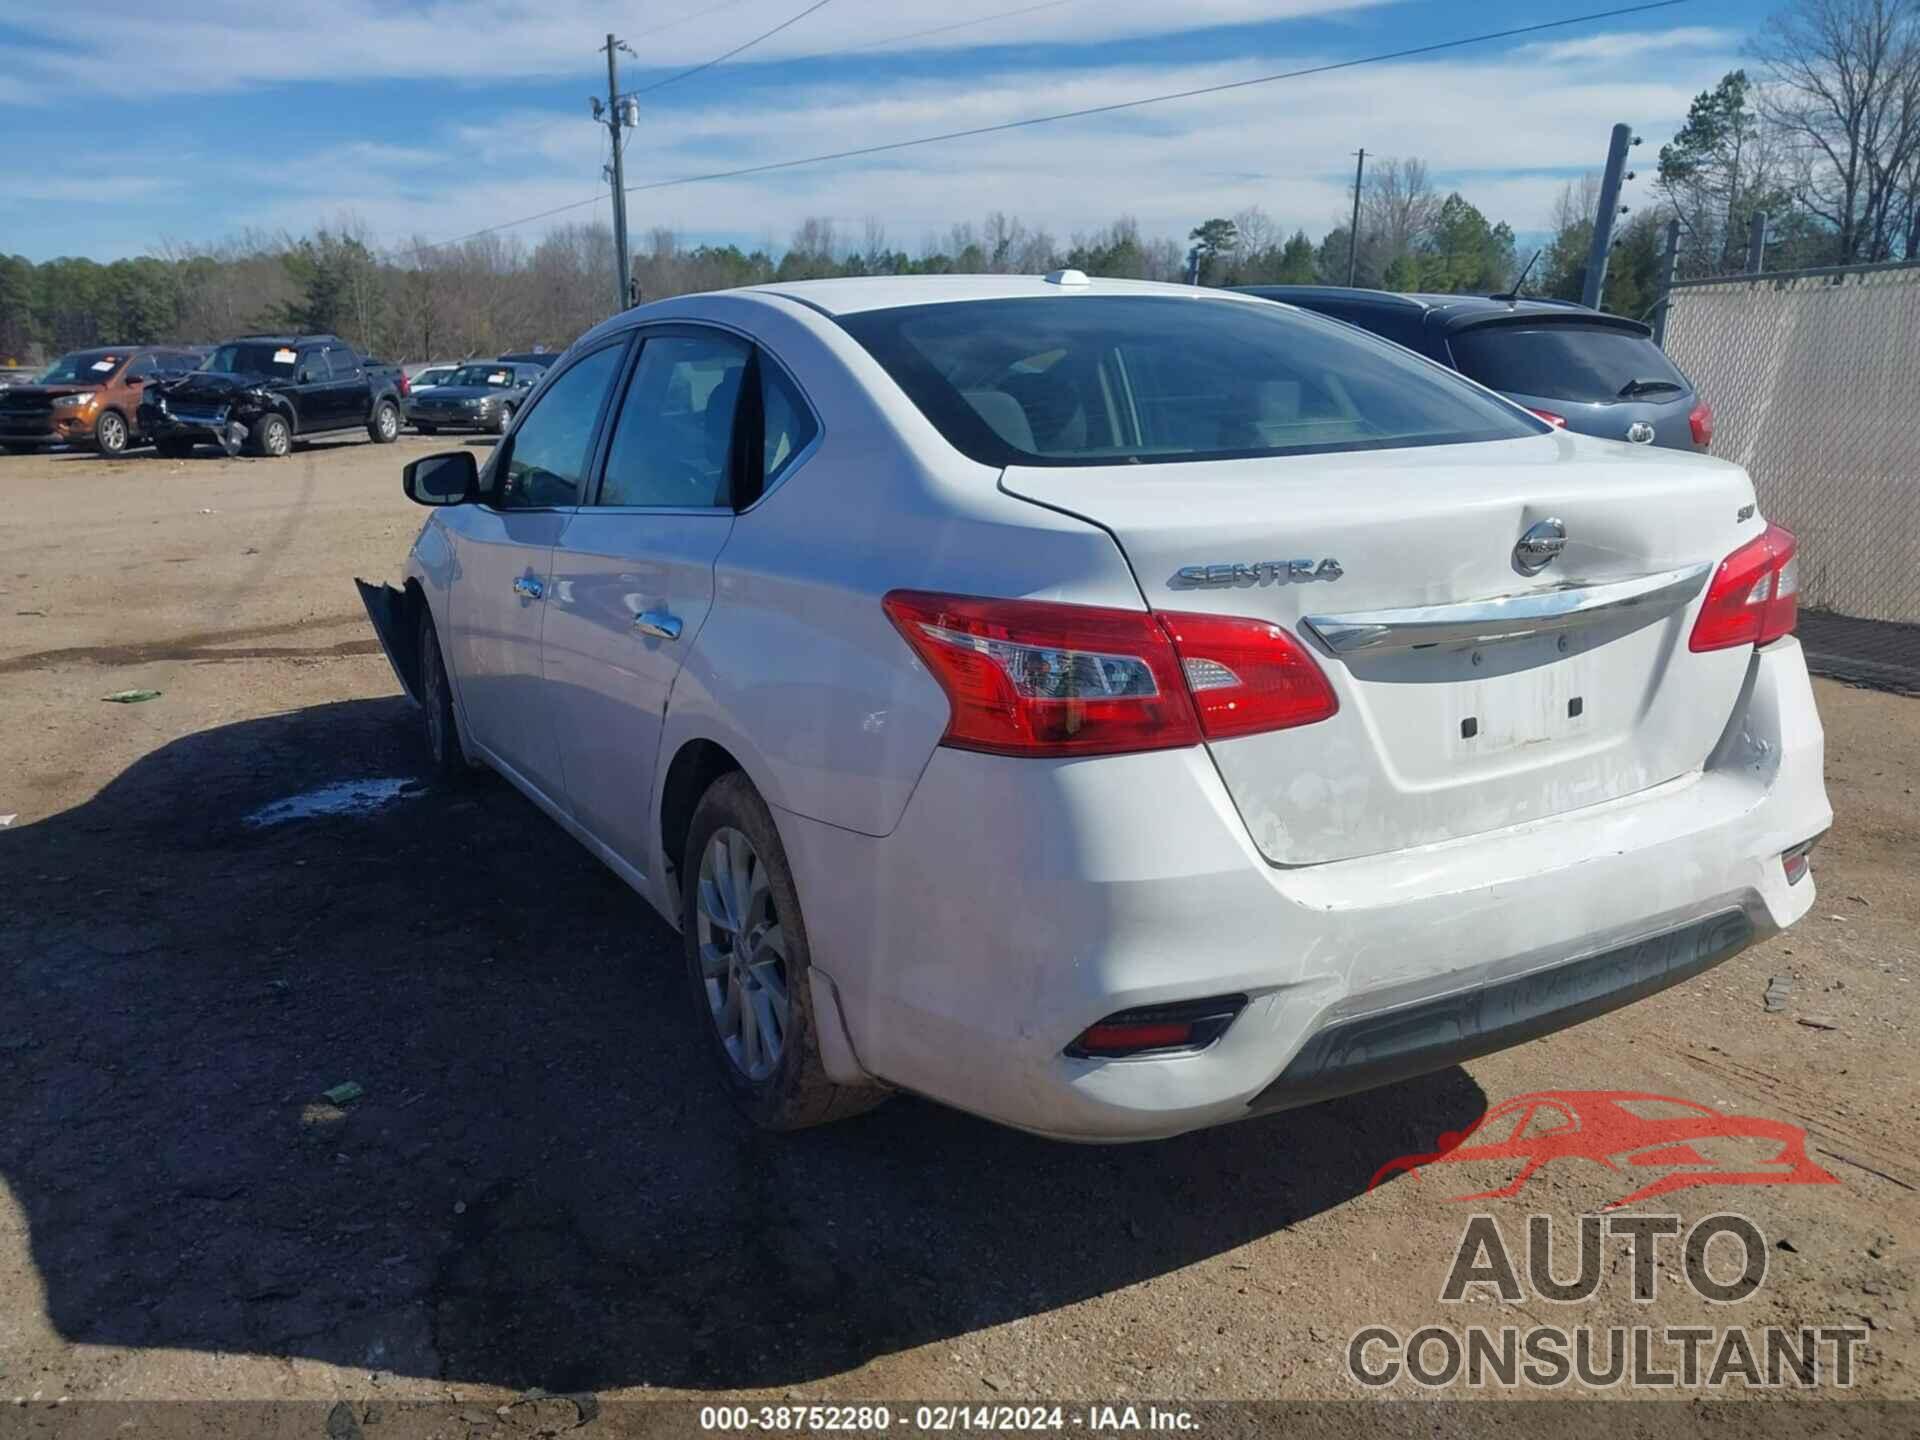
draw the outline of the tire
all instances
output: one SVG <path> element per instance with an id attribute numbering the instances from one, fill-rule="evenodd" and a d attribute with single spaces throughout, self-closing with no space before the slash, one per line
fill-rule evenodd
<path id="1" fill-rule="evenodd" d="M 392 402 L 383 400 L 376 405 L 368 427 L 369 438 L 376 444 L 392 443 L 399 437 L 401 420 L 398 409 Z"/>
<path id="2" fill-rule="evenodd" d="M 194 450 L 193 442 L 176 438 L 165 438 L 154 441 L 156 452 L 166 459 L 182 459 L 190 457 Z"/>
<path id="3" fill-rule="evenodd" d="M 422 599 L 417 632 L 418 674 L 431 777 L 440 782 L 458 782 L 470 776 L 473 767 L 465 755 L 452 705 L 451 690 L 430 612 Z"/>
<path id="4" fill-rule="evenodd" d="M 130 430 L 125 417 L 115 410 L 106 410 L 96 419 L 94 439 L 97 450 L 103 457 L 116 458 L 124 454 L 128 447 L 130 436 Z"/>
<path id="5" fill-rule="evenodd" d="M 770 811 L 744 774 L 736 771 L 716 780 L 701 799 L 692 819 L 681 869 L 683 944 L 692 1009 L 733 1102 L 751 1120 L 770 1131 L 796 1130 L 856 1115 L 884 1101 L 887 1090 L 839 1086 L 828 1077 L 821 1058 L 810 984 L 810 953 L 797 894 Z M 742 915 L 735 899 L 743 873 L 747 892 Z"/>
<path id="6" fill-rule="evenodd" d="M 498 436 L 503 436 L 510 427 L 513 419 L 514 412 L 512 407 L 502 406 L 491 428 L 492 433 Z"/>
<path id="7" fill-rule="evenodd" d="M 269 413 L 253 426 L 248 436 L 248 446 L 252 454 L 268 458 L 283 458 L 292 452 L 292 429 L 285 417 L 275 413 Z"/>

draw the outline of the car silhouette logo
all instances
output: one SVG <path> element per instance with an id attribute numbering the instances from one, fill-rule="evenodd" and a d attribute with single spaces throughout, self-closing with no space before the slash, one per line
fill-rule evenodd
<path id="1" fill-rule="evenodd" d="M 1656 433 L 1652 425 L 1643 421 L 1635 421 L 1628 429 L 1626 437 L 1630 442 L 1638 444 L 1650 444 L 1654 441 Z"/>
<path id="2" fill-rule="evenodd" d="M 1503 1164 L 1517 1173 L 1501 1187 L 1450 1197 L 1460 1202 L 1515 1196 L 1538 1169 L 1557 1160 L 1582 1159 L 1624 1176 L 1655 1169 L 1665 1172 L 1602 1208 L 1617 1208 L 1682 1189 L 1710 1185 L 1837 1184 L 1836 1178 L 1808 1158 L 1803 1128 L 1760 1117 L 1727 1114 L 1698 1102 L 1634 1091 L 1546 1091 L 1518 1095 L 1490 1109 L 1467 1130 L 1442 1132 L 1433 1151 L 1397 1157 L 1375 1172 L 1368 1189 L 1401 1172 L 1415 1174 L 1437 1164 L 1484 1162 L 1489 1168 Z M 1720 1160 L 1702 1151 L 1730 1152 L 1730 1158 Z"/>

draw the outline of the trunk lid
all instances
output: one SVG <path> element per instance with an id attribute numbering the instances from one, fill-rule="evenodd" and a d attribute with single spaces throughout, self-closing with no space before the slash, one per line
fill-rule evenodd
<path id="1" fill-rule="evenodd" d="M 1312 651 L 1339 694 L 1340 713 L 1317 724 L 1212 743 L 1209 750 L 1260 851 L 1276 865 L 1320 863 L 1449 841 L 1616 799 L 1701 769 L 1723 731 L 1742 688 L 1750 651 L 1690 652 L 1687 634 L 1715 565 L 1762 528 L 1746 472 L 1717 460 L 1557 433 L 1532 439 L 1273 459 L 1087 467 L 1008 467 L 1001 482 L 1007 492 L 1087 519 L 1114 535 L 1153 609 L 1259 617 L 1284 626 Z M 1516 561 L 1516 544 L 1531 528 L 1556 519 L 1565 527 L 1564 549 L 1529 576 Z"/>

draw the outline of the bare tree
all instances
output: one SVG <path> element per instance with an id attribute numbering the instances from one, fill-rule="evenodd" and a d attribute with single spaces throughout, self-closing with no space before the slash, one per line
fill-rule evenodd
<path id="1" fill-rule="evenodd" d="M 1383 252 L 1382 263 L 1389 264 L 1411 253 L 1431 232 L 1442 202 L 1432 186 L 1425 162 L 1415 158 L 1387 157 L 1371 162 L 1365 178 L 1361 208 L 1361 233 Z"/>
<path id="2" fill-rule="evenodd" d="M 1900 192 L 1920 144 L 1920 6 L 1915 0 L 1799 0 L 1769 19 L 1755 47 L 1768 82 L 1761 101 L 1762 113 L 1778 128 L 1795 153 L 1795 198 L 1834 230 L 1838 263 L 1886 259 L 1903 203 Z"/>

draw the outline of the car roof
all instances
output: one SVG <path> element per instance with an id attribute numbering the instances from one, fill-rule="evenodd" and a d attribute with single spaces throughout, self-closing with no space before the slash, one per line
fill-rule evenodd
<path id="1" fill-rule="evenodd" d="M 1153 282 L 1080 276 L 1076 271 L 1055 271 L 1052 276 L 1080 277 L 1063 282 L 1043 275 L 942 275 L 854 277 L 765 284 L 727 293 L 773 295 L 799 302 L 831 317 L 906 306 L 992 299 L 1121 295 L 1238 300 L 1242 298 L 1222 289 Z"/>
<path id="2" fill-rule="evenodd" d="M 1441 330 L 1452 332 L 1484 324 L 1542 320 L 1598 324 L 1650 335 L 1649 327 L 1628 317 L 1595 310 L 1578 303 L 1545 297 L 1523 297 L 1510 300 L 1502 296 L 1416 292 L 1407 293 L 1333 286 L 1261 285 L 1234 287 L 1239 293 L 1315 308 L 1333 303 L 1350 310 L 1398 311 L 1428 316 Z"/>

